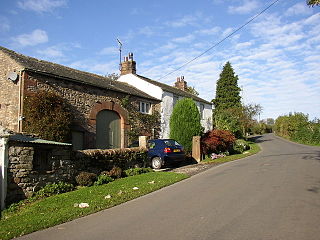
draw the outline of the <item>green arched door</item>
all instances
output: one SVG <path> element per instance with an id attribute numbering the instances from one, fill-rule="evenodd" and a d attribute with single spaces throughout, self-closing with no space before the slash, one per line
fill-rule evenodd
<path id="1" fill-rule="evenodd" d="M 121 142 L 121 137 L 120 118 L 118 114 L 116 112 L 108 110 L 102 110 L 97 114 L 96 121 L 96 148 L 101 149 L 120 148 Z"/>

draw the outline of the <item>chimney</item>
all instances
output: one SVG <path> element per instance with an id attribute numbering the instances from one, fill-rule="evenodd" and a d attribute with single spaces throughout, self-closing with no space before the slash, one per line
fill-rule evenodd
<path id="1" fill-rule="evenodd" d="M 132 74 L 136 74 L 136 63 L 133 59 L 133 53 L 128 53 L 130 54 L 126 57 L 124 57 L 124 61 L 121 63 L 121 67 L 120 72 L 121 70 L 121 75 L 130 74 L 130 73 Z"/>
<path id="2" fill-rule="evenodd" d="M 188 82 L 184 81 L 184 76 L 180 76 L 182 77 L 177 77 L 177 81 L 175 83 L 175 87 L 180 89 L 184 91 L 186 91 L 187 87 L 187 83 Z"/>

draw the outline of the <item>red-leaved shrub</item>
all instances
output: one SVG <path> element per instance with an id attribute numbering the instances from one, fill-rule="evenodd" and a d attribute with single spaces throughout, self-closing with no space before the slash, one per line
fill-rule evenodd
<path id="1" fill-rule="evenodd" d="M 236 140 L 236 139 L 233 134 L 229 131 L 225 130 L 220 130 L 214 129 L 214 130 L 206 132 L 201 138 L 201 149 L 203 154 L 207 155 L 213 153 L 219 153 L 227 151 L 232 147 Z"/>

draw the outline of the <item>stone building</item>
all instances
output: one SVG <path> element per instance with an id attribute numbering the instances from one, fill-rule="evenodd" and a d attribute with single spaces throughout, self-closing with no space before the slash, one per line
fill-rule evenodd
<path id="1" fill-rule="evenodd" d="M 128 99 L 137 111 L 142 111 L 141 105 L 147 103 L 150 111 L 154 111 L 154 105 L 159 103 L 160 100 L 128 84 L 111 80 L 106 77 L 74 69 L 68 67 L 22 55 L 0 46 L 0 125 L 16 132 L 24 132 L 24 98 L 41 90 L 52 91 L 61 96 L 70 107 L 74 119 L 71 127 L 72 131 L 72 142 L 75 149 L 102 148 L 111 148 L 126 147 L 128 144 L 128 131 L 130 131 L 129 118 L 129 112 L 121 105 L 121 100 Z"/>
<path id="2" fill-rule="evenodd" d="M 135 87 L 144 92 L 161 101 L 156 107 L 161 114 L 161 129 L 160 138 L 168 138 L 170 131 L 169 123 L 173 108 L 177 101 L 182 98 L 192 98 L 195 102 L 197 106 L 200 113 L 201 119 L 201 124 L 205 131 L 212 130 L 213 126 L 212 119 L 212 103 L 190 93 L 186 91 L 187 87 L 187 83 L 184 79 L 184 77 L 178 77 L 174 87 L 145 77 L 140 75 L 136 74 L 136 63 L 133 59 L 133 55 L 131 52 L 127 58 L 126 56 L 121 64 L 121 75 L 118 81 L 123 82 Z M 146 112 L 148 112 L 150 107 L 148 103 L 141 103 L 140 108 L 141 109 Z"/>

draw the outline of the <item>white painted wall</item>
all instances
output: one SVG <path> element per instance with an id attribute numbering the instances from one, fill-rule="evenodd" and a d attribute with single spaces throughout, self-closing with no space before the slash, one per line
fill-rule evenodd
<path id="1" fill-rule="evenodd" d="M 170 124 L 169 126 L 170 119 L 173 109 L 174 94 L 170 92 L 163 91 L 160 87 L 154 85 L 132 74 L 121 75 L 118 81 L 127 83 L 148 94 L 160 100 L 161 100 L 161 127 L 160 138 L 169 138 L 170 132 Z M 212 130 L 212 105 L 198 102 L 196 100 L 196 104 L 200 112 L 200 104 L 204 104 L 204 109 L 203 118 L 201 121 L 201 125 L 205 128 L 205 132 L 211 130 Z M 179 96 L 179 99 L 184 98 L 181 96 Z"/>
<path id="2" fill-rule="evenodd" d="M 160 100 L 162 99 L 162 96 L 163 92 L 161 88 L 150 83 L 140 78 L 135 75 L 131 74 L 127 74 L 125 75 L 121 75 L 118 80 L 119 81 L 127 83 L 148 94 L 151 96 L 156 98 Z"/>

